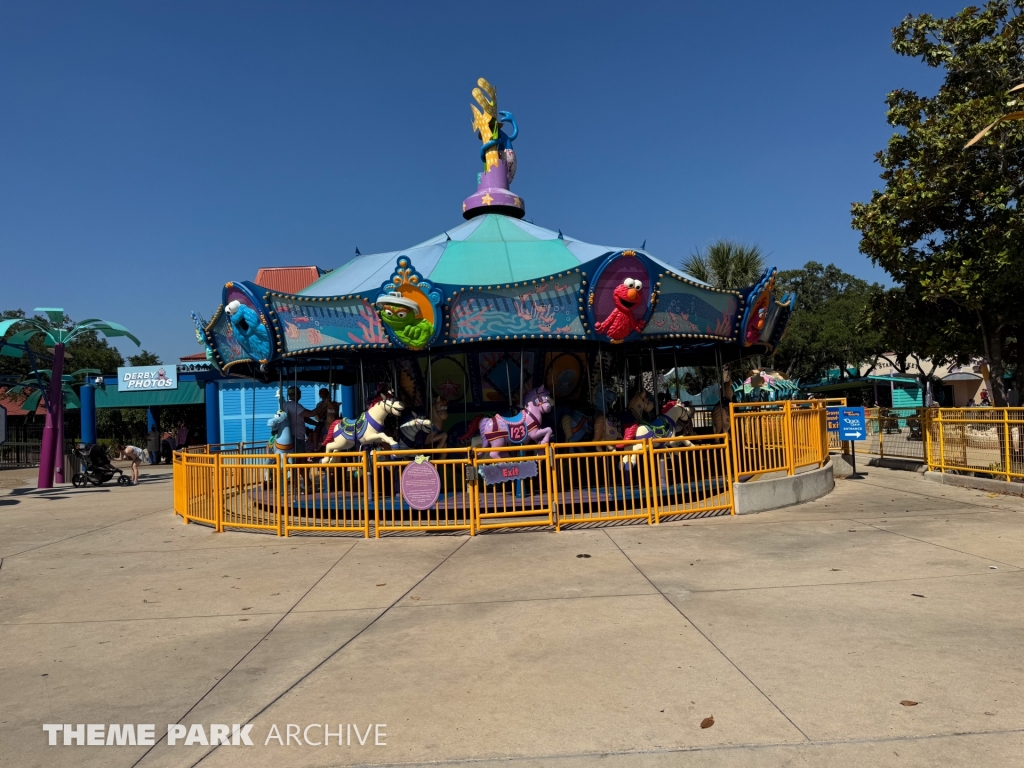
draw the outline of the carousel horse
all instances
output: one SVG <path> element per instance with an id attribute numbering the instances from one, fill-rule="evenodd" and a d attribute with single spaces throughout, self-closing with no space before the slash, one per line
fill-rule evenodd
<path id="1" fill-rule="evenodd" d="M 278 454 L 289 454 L 295 449 L 295 441 L 292 433 L 289 416 L 285 411 L 280 410 L 268 420 L 267 424 L 271 432 L 271 438 L 268 444 L 268 451 Z"/>
<path id="2" fill-rule="evenodd" d="M 552 408 L 550 392 L 542 385 L 526 393 L 523 410 L 514 417 L 505 417 L 499 414 L 481 419 L 479 429 L 483 447 L 502 447 L 507 444 L 520 445 L 529 442 L 543 444 L 549 443 L 553 432 L 552 428 L 542 426 L 543 415 L 550 412 Z M 501 452 L 491 451 L 491 458 L 501 458 Z"/>
<path id="3" fill-rule="evenodd" d="M 441 397 L 437 397 L 432 406 L 430 419 L 426 419 L 414 417 L 399 426 L 399 440 L 409 448 L 444 448 L 449 447 L 449 433 L 441 429 L 448 417 L 448 401 Z M 473 427 L 474 435 L 478 422 Z"/>
<path id="4" fill-rule="evenodd" d="M 412 449 L 418 449 L 423 448 L 427 445 L 429 438 L 432 434 L 434 429 L 433 423 L 429 419 L 414 417 L 399 425 L 398 430 L 398 441 L 407 448 Z"/>
<path id="5" fill-rule="evenodd" d="M 645 415 L 652 405 L 652 401 L 646 390 L 640 389 L 631 399 L 629 405 L 630 414 L 635 420 L 624 429 L 623 436 L 626 440 L 648 440 L 656 438 L 670 438 L 680 434 L 680 420 L 685 416 L 688 420 L 692 415 L 684 405 L 677 401 L 667 401 L 663 407 L 661 415 L 649 420 L 645 419 Z M 630 456 L 623 459 L 623 467 L 628 470 L 636 465 L 638 457 Z M 673 447 L 682 446 L 688 447 L 693 445 L 689 440 L 668 443 Z M 644 448 L 643 443 L 635 443 L 632 447 L 633 452 L 641 452 Z"/>
<path id="6" fill-rule="evenodd" d="M 278 454 L 281 458 L 282 465 L 287 466 L 287 455 L 293 452 L 295 448 L 295 442 L 291 428 L 289 415 L 284 410 L 280 410 L 266 422 L 272 436 L 268 442 L 267 449 L 269 453 Z M 268 470 L 264 474 L 264 486 L 270 484 L 274 475 Z"/>
<path id="7" fill-rule="evenodd" d="M 390 416 L 399 417 L 404 409 L 404 405 L 388 390 L 384 390 L 371 401 L 367 410 L 357 420 L 342 418 L 334 421 L 327 431 L 327 436 L 324 441 L 324 447 L 327 452 L 340 452 L 380 442 L 386 444 L 393 449 L 398 447 L 398 442 L 386 434 L 383 422 Z M 330 457 L 325 457 L 321 463 L 330 463 Z"/>
<path id="8" fill-rule="evenodd" d="M 430 435 L 426 438 L 426 445 L 433 448 L 442 447 L 446 447 L 448 442 L 448 433 L 442 429 L 448 417 L 448 401 L 439 396 L 434 401 L 430 415 L 431 431 Z"/>
<path id="9" fill-rule="evenodd" d="M 560 424 L 563 435 L 563 442 L 569 443 L 586 442 L 593 439 L 593 421 L 588 415 L 578 410 L 573 409 L 565 413 L 560 420 Z"/>

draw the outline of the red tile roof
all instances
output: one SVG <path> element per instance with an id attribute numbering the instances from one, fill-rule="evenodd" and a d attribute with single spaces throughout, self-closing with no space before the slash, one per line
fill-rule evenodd
<path id="1" fill-rule="evenodd" d="M 282 293 L 297 293 L 307 287 L 325 274 L 325 270 L 315 266 L 301 266 L 293 267 L 259 268 L 254 282 L 258 285 Z"/>
<path id="2" fill-rule="evenodd" d="M 186 355 L 179 358 L 180 362 L 197 362 L 201 361 L 205 362 L 207 359 L 205 351 L 197 353 Z"/>
<path id="3" fill-rule="evenodd" d="M 0 403 L 7 411 L 8 416 L 26 416 L 29 412 L 23 409 L 20 404 L 24 402 L 28 395 L 35 391 L 34 388 L 27 388 L 20 393 L 13 395 L 7 395 L 8 387 L 0 387 Z M 43 399 L 41 398 L 38 406 L 35 412 L 38 415 L 45 415 L 46 413 Z"/>

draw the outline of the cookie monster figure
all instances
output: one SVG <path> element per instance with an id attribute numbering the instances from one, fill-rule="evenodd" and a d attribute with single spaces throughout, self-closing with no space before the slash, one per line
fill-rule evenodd
<path id="1" fill-rule="evenodd" d="M 265 361 L 270 357 L 270 343 L 268 331 L 254 310 L 236 299 L 228 303 L 225 310 L 234 331 L 235 338 L 243 350 L 254 360 Z"/>
<path id="2" fill-rule="evenodd" d="M 381 320 L 387 325 L 402 344 L 413 349 L 419 349 L 427 345 L 434 331 L 433 323 L 421 316 L 419 305 L 396 291 L 380 295 L 375 302 L 380 311 Z"/>

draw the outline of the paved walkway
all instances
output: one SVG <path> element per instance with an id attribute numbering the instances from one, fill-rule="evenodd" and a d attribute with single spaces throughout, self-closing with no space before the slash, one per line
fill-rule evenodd
<path id="1" fill-rule="evenodd" d="M 169 469 L 145 470 L 139 487 L 7 493 L 0 501 L 0 763 L 11 766 L 328 766 L 366 763 L 540 766 L 1019 766 L 1024 758 L 1024 500 L 926 483 L 916 474 L 872 469 L 866 479 L 839 481 L 834 494 L 811 504 L 753 516 L 546 533 L 392 537 L 380 541 L 211 532 L 172 516 Z M 251 723 L 254 746 L 48 747 L 42 723 L 155 723 L 157 737 L 176 723 Z M 299 746 L 263 745 L 272 728 L 325 724 L 384 725 L 386 746 L 359 745 Z"/>

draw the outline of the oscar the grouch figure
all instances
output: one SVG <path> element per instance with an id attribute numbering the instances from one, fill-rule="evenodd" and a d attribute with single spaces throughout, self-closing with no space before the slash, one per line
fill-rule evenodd
<path id="1" fill-rule="evenodd" d="M 434 331 L 434 326 L 430 321 L 421 316 L 419 307 L 416 302 L 403 296 L 399 293 L 393 292 L 379 296 L 375 303 L 379 309 L 381 319 L 405 346 L 415 349 L 419 349 L 427 345 Z"/>

